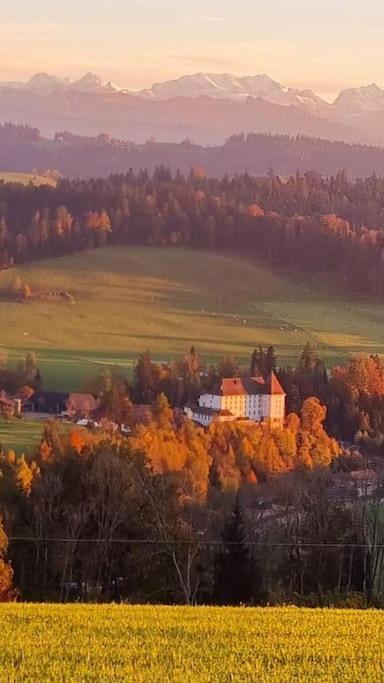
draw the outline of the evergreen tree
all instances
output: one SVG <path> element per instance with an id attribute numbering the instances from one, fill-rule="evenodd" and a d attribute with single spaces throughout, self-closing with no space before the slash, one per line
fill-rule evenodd
<path id="1" fill-rule="evenodd" d="M 152 403 L 155 397 L 156 392 L 153 363 L 152 363 L 149 351 L 145 351 L 139 358 L 135 368 L 135 398 L 138 403 L 148 404 Z"/>
<path id="2" fill-rule="evenodd" d="M 25 361 L 24 359 L 25 367 L 25 372 L 27 380 L 33 380 L 36 375 L 38 369 L 36 353 L 32 352 L 27 352 L 25 356 Z"/>
<path id="3" fill-rule="evenodd" d="M 268 375 L 276 371 L 277 363 L 277 358 L 274 347 L 272 345 L 268 347 L 265 359 L 265 373 Z"/>
<path id="4" fill-rule="evenodd" d="M 188 352 L 184 357 L 180 363 L 179 367 L 179 371 L 184 383 L 185 397 L 187 401 L 195 401 L 201 392 L 201 375 L 202 367 L 200 358 L 193 344 Z"/>
<path id="5" fill-rule="evenodd" d="M 258 347 L 260 348 L 254 350 L 251 358 L 250 373 L 251 377 L 255 377 L 260 376 L 264 377 L 266 370 L 266 355 L 262 347 Z"/>
<path id="6" fill-rule="evenodd" d="M 306 373 L 312 372 L 314 370 L 316 363 L 316 355 L 311 345 L 308 341 L 304 348 L 300 358 L 299 365 L 300 370 Z"/>
<path id="7" fill-rule="evenodd" d="M 235 503 L 225 525 L 222 535 L 223 546 L 217 554 L 214 563 L 214 599 L 220 604 L 236 605 L 249 602 L 252 598 L 252 588 L 251 561 L 244 528 L 243 512 L 237 495 Z"/>
<path id="8" fill-rule="evenodd" d="M 240 376 L 240 369 L 239 365 L 236 360 L 229 356 L 225 356 L 218 364 L 217 373 L 220 379 L 225 378 L 232 378 Z"/>

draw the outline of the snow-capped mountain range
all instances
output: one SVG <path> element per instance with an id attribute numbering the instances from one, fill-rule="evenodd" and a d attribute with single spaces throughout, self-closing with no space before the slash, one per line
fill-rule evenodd
<path id="1" fill-rule="evenodd" d="M 176 97 L 196 98 L 201 97 L 208 97 L 216 99 L 226 99 L 240 101 L 250 97 L 257 98 L 282 106 L 295 106 L 316 112 L 319 108 L 326 108 L 330 106 L 311 90 L 299 90 L 291 88 L 286 88 L 265 74 L 260 75 L 239 77 L 229 74 L 197 73 L 198 74 L 184 76 L 176 80 L 154 84 L 150 89 L 141 90 L 135 93 L 139 96 L 151 99 L 164 100 Z"/>
<path id="2" fill-rule="evenodd" d="M 384 146 L 384 90 L 374 84 L 362 87 L 343 90 L 333 103 L 328 103 L 313 91 L 285 87 L 265 74 L 239 77 L 229 74 L 199 73 L 156 84 L 149 88 L 135 91 L 124 88 L 93 73 L 88 73 L 77 81 L 39 72 L 26 82 L 0 83 L 0 122 L 26 123 L 37 127 L 47 138 L 62 130 L 87 135 L 96 135 L 101 132 L 106 132 L 113 136 L 141 143 L 151 138 L 166 142 L 179 142 L 188 138 L 199 144 L 222 144 L 231 135 L 244 132 L 256 132 L 297 136 L 302 135 L 332 140 Z"/>
<path id="3" fill-rule="evenodd" d="M 46 95 L 57 90 L 64 91 L 73 91 L 106 94 L 122 93 L 150 100 L 163 101 L 179 97 L 195 99 L 205 97 L 220 100 L 245 101 L 249 98 L 261 99 L 276 105 L 287 107 L 292 106 L 316 115 L 328 116 L 335 112 L 355 114 L 384 111 L 384 90 L 374 84 L 357 88 L 344 89 L 332 104 L 328 103 L 311 90 L 302 90 L 285 87 L 265 74 L 239 77 L 231 74 L 200 73 L 186 75 L 174 80 L 156 83 L 150 88 L 136 91 L 125 89 L 110 81 L 105 81 L 97 74 L 89 73 L 78 80 L 73 80 L 43 73 L 36 74 L 27 82 L 0 83 L 0 90 L 9 89 L 22 89 Z"/>
<path id="4" fill-rule="evenodd" d="M 231 74 L 196 73 L 197 74 L 184 76 L 178 79 L 154 84 L 151 88 L 138 91 L 137 95 L 148 99 L 164 100 L 176 97 L 198 98 L 203 96 L 218 99 L 226 99 L 240 101 L 249 98 L 260 98 L 268 102 L 282 106 L 293 106 L 312 113 L 326 116 L 332 114 L 334 110 L 346 113 L 359 113 L 384 111 L 384 90 L 374 84 L 357 88 L 344 89 L 332 104 L 328 103 L 310 89 L 302 90 L 285 87 L 264 74 L 260 75 L 238 77 Z"/>
<path id="5" fill-rule="evenodd" d="M 105 93 L 117 93 L 123 90 L 111 81 L 106 82 L 98 75 L 90 72 L 78 80 L 73 80 L 69 78 L 60 78 L 56 76 L 45 73 L 38 73 L 32 76 L 32 78 L 26 82 L 6 82 L 0 83 L 0 90 L 13 89 L 18 89 L 27 90 L 41 94 L 49 94 L 58 90 L 62 91 L 69 90 L 82 92 Z"/>

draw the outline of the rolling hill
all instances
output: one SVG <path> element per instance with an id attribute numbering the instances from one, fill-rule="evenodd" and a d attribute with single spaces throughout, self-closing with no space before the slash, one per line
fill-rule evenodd
<path id="1" fill-rule="evenodd" d="M 48 388 L 60 390 L 79 389 L 87 376 L 95 375 L 103 364 L 118 364 L 130 371 L 137 356 L 148 348 L 157 360 L 169 360 L 183 353 L 192 342 L 207 361 L 230 354 L 247 364 L 254 346 L 274 344 L 282 363 L 295 360 L 306 342 L 310 341 L 321 356 L 332 362 L 355 351 L 384 353 L 384 315 L 382 306 L 366 301 L 337 297 L 330 287 L 318 282 L 304 285 L 302 278 L 294 279 L 270 269 L 264 264 L 255 264 L 240 256 L 185 249 L 119 248 L 102 249 L 42 262 L 0 273 L 2 335 L 1 346 L 7 348 L 11 363 L 27 350 L 35 350 Z M 75 299 L 75 304 L 34 301 L 22 304 L 10 302 L 6 295 L 8 286 L 17 273 L 37 292 L 56 290 L 69 292 Z"/>
<path id="2" fill-rule="evenodd" d="M 54 187 L 56 186 L 56 181 L 52 178 L 31 173 L 4 172 L 0 171 L 0 182 L 11 183 L 20 183 L 24 185 L 31 183 L 36 186 L 47 185 Z"/>

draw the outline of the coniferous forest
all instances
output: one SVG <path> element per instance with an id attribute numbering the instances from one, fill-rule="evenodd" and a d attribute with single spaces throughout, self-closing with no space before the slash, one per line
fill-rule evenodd
<path id="1" fill-rule="evenodd" d="M 380 297 L 384 287 L 383 234 L 384 208 L 384 178 L 374 176 L 352 182 L 343 172 L 327 179 L 315 173 L 297 174 L 285 180 L 271 174 L 260 179 L 244 174 L 219 180 L 206 177 L 202 169 L 194 168 L 187 177 L 178 172 L 174 175 L 166 168 L 159 166 L 151 177 L 147 171 L 111 176 L 105 179 L 60 180 L 56 188 L 0 184 L 0 263 L 3 268 L 32 260 L 61 255 L 111 244 L 118 244 L 199 248 L 243 251 L 276 266 L 313 272 L 333 272 L 339 275 L 348 289 Z"/>
<path id="2" fill-rule="evenodd" d="M 319 173 L 327 176 L 335 175 L 343 169 L 354 179 L 368 176 L 373 173 L 381 175 L 384 165 L 384 152 L 382 147 L 336 141 L 302 135 L 292 136 L 253 132 L 233 135 L 221 146 L 203 146 L 188 138 L 178 142 L 158 142 L 152 137 L 140 145 L 129 140 L 129 129 L 127 133 L 128 139 L 117 139 L 104 132 L 96 136 L 77 134 L 63 130 L 56 132 L 53 139 L 42 138 L 39 129 L 28 126 L 6 123 L 0 126 L 0 169 L 21 172 L 30 172 L 36 169 L 50 169 L 68 177 L 108 176 L 113 173 L 123 173 L 131 167 L 136 173 L 145 167 L 151 175 L 159 165 L 167 166 L 174 174 L 178 170 L 187 175 L 193 166 L 203 167 L 208 176 L 220 178 L 226 174 L 231 175 L 246 172 L 256 176 L 263 176 L 272 169 L 275 174 L 286 178 L 298 171 L 302 173 L 315 169 Z"/>

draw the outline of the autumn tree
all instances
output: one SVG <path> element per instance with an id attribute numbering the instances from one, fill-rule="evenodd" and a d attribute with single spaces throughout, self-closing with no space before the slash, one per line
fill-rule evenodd
<path id="1" fill-rule="evenodd" d="M 8 539 L 0 520 L 0 602 L 7 602 L 13 600 L 17 597 L 17 592 L 14 590 L 12 585 L 13 581 L 13 570 L 10 564 L 6 561 L 6 557 L 8 548 Z"/>
<path id="2" fill-rule="evenodd" d="M 131 411 L 132 413 L 132 404 L 130 396 L 130 389 L 127 381 L 117 369 L 111 370 L 104 370 L 100 373 L 92 387 L 99 400 L 99 407 L 105 417 L 119 424 L 125 424 L 129 422 Z"/>
<path id="3" fill-rule="evenodd" d="M 299 433 L 299 461 L 305 467 L 327 466 L 339 455 L 341 451 L 339 446 L 335 440 L 328 436 L 324 429 L 323 424 L 326 417 L 326 407 L 322 405 L 317 398 L 311 397 L 304 402 L 301 412 L 301 429 Z"/>

